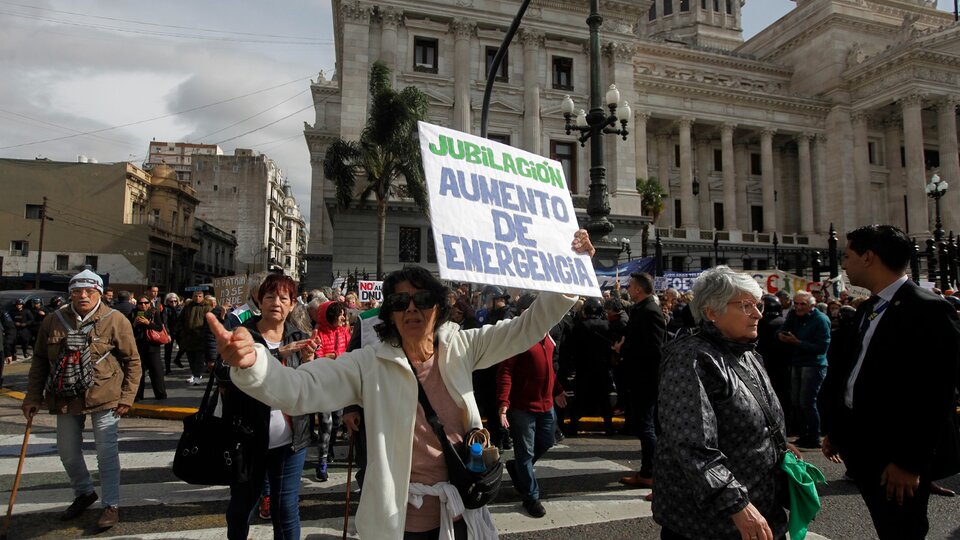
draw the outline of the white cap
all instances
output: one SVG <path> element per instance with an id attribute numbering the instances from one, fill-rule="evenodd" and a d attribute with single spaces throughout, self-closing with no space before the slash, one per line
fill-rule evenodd
<path id="1" fill-rule="evenodd" d="M 69 283 L 68 289 L 71 290 L 77 288 L 95 288 L 101 293 L 103 293 L 103 282 L 99 275 L 88 269 L 81 272 L 72 277 Z"/>

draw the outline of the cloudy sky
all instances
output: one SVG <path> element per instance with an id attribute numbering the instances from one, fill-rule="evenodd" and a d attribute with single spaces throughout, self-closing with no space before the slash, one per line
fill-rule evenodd
<path id="1" fill-rule="evenodd" d="M 314 123 L 308 82 L 322 69 L 329 75 L 334 69 L 330 0 L 253 1 L 169 0 L 164 2 L 92 0 L 0 0 L 0 43 L 5 77 L 0 78 L 0 157 L 30 159 L 41 156 L 60 161 L 75 161 L 80 153 L 103 162 L 129 161 L 142 164 L 150 140 L 216 143 L 229 155 L 237 147 L 256 149 L 274 159 L 285 172 L 305 215 L 309 212 L 310 159 L 302 136 L 303 122 Z M 794 7 L 792 0 L 749 0 L 744 9 L 744 28 L 747 39 Z"/>

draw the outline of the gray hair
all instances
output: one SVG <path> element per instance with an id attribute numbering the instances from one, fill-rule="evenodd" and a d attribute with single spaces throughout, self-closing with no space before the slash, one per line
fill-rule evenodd
<path id="1" fill-rule="evenodd" d="M 314 298 L 309 302 L 305 306 L 308 313 L 312 319 L 321 305 L 328 301 L 322 294 Z"/>
<path id="2" fill-rule="evenodd" d="M 709 308 L 719 314 L 725 313 L 729 300 L 744 293 L 750 293 L 758 302 L 762 295 L 762 291 L 756 280 L 749 275 L 735 271 L 724 265 L 720 265 L 702 273 L 695 283 L 693 291 L 694 295 L 690 303 L 691 313 L 698 324 L 702 321 L 705 315 L 705 310 Z"/>
<path id="3" fill-rule="evenodd" d="M 171 300 L 180 300 L 179 296 L 175 293 L 171 292 L 166 294 L 164 298 L 164 302 L 168 302 Z"/>
<path id="4" fill-rule="evenodd" d="M 813 300 L 813 296 L 810 292 L 804 291 L 799 291 L 794 294 L 794 301 L 798 298 L 802 298 L 806 301 L 812 305 L 814 304 Z"/>
<path id="5" fill-rule="evenodd" d="M 306 309 L 302 304 L 295 302 L 293 307 L 288 317 L 288 321 L 304 333 L 311 334 L 313 327 L 313 323 Z"/>

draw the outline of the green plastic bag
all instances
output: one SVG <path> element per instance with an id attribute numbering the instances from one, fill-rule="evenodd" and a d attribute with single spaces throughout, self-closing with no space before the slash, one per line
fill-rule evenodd
<path id="1" fill-rule="evenodd" d="M 814 519 L 821 507 L 820 501 L 816 488 L 816 483 L 825 483 L 825 478 L 822 472 L 812 464 L 798 459 L 792 452 L 786 452 L 780 468 L 786 473 L 790 502 L 790 511 L 788 527 L 791 540 L 803 540 L 806 536 L 809 523 Z"/>

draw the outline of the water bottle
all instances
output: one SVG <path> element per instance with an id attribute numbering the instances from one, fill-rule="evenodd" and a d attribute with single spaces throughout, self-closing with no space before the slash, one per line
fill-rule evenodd
<path id="1" fill-rule="evenodd" d="M 483 449 L 481 444 L 475 442 L 470 445 L 470 455 L 466 466 L 469 471 L 476 473 L 485 473 L 486 468 L 483 462 Z"/>

